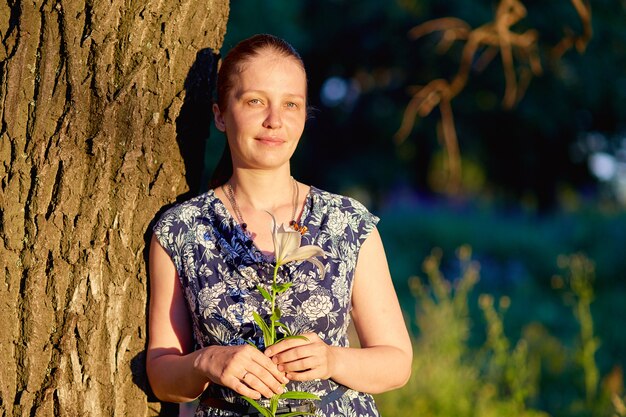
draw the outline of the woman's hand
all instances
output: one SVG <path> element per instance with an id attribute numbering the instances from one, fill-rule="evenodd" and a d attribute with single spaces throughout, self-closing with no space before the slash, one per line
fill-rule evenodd
<path id="1" fill-rule="evenodd" d="M 293 338 L 281 341 L 265 350 L 265 355 L 273 361 L 277 366 L 279 371 L 286 373 L 287 378 L 294 381 L 305 381 L 317 379 L 328 379 L 333 375 L 335 359 L 333 353 L 332 347 L 327 344 L 314 333 L 307 333 L 302 335 L 308 340 Z"/>
<path id="2" fill-rule="evenodd" d="M 284 393 L 283 385 L 289 381 L 272 360 L 257 349 L 249 345 L 239 346 L 210 346 L 204 349 L 197 357 L 194 364 L 195 368 L 208 378 L 212 382 L 228 387 L 239 394 L 255 399 L 259 399 L 263 396 L 269 398 L 276 394 Z"/>

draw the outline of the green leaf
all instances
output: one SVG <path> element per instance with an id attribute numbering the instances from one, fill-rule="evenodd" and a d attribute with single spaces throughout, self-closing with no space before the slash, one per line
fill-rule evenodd
<path id="1" fill-rule="evenodd" d="M 253 312 L 253 316 L 255 321 L 259 326 L 265 335 L 265 332 L 269 330 L 269 328 L 267 324 L 264 320 L 257 312 Z"/>
<path id="2" fill-rule="evenodd" d="M 256 287 L 261 294 L 262 294 L 263 298 L 270 302 L 271 302 L 272 298 L 268 291 L 260 285 L 257 285 Z"/>
<path id="3" fill-rule="evenodd" d="M 306 400 L 320 400 L 320 397 L 314 394 L 308 392 L 294 391 L 288 391 L 278 395 L 279 400 L 280 399 L 285 399 Z"/>
<path id="4" fill-rule="evenodd" d="M 284 292 L 292 286 L 294 284 L 291 282 L 285 282 L 287 283 L 282 283 L 275 286 L 274 287 L 275 291 L 278 293 L 282 293 Z"/>
<path id="5" fill-rule="evenodd" d="M 276 306 L 272 315 L 272 320 L 275 321 L 279 320 L 281 318 L 282 314 L 278 306 Z"/>
<path id="6" fill-rule="evenodd" d="M 262 331 L 264 337 L 265 345 L 268 346 L 274 343 L 271 332 L 268 326 L 263 319 L 257 312 L 253 312 L 253 316 L 256 323 L 258 324 Z"/>
<path id="7" fill-rule="evenodd" d="M 246 396 L 241 397 L 253 406 L 256 409 L 265 417 L 273 417 L 273 413 L 270 412 L 270 410 L 260 405 L 254 400 Z"/>
<path id="8" fill-rule="evenodd" d="M 288 336 L 292 336 L 292 332 L 290 330 L 285 324 L 280 322 L 276 322 L 275 324 L 278 328 L 279 327 L 284 330 L 286 335 Z"/>
<path id="9" fill-rule="evenodd" d="M 300 335 L 290 335 L 285 337 L 281 340 L 292 339 L 299 339 L 307 341 L 309 341 L 309 339 L 304 336 Z"/>
<path id="10" fill-rule="evenodd" d="M 279 396 L 277 395 L 273 395 L 270 400 L 270 406 L 269 408 L 272 416 L 274 416 L 276 415 L 276 411 L 278 407 L 279 403 Z"/>

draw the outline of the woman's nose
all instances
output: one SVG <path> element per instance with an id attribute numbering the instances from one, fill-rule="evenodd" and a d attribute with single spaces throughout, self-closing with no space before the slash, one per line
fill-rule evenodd
<path id="1" fill-rule="evenodd" d="M 270 129 L 276 129 L 282 127 L 282 121 L 280 111 L 281 110 L 273 106 L 272 106 L 268 108 L 268 112 L 264 121 L 263 124 L 264 127 Z"/>

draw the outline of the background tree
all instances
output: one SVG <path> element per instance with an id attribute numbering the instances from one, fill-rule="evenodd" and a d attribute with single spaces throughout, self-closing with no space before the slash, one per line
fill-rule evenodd
<path id="1" fill-rule="evenodd" d="M 621 155 L 620 145 L 626 126 L 626 93 L 624 77 L 626 33 L 623 25 L 626 8 L 623 2 L 585 2 L 578 0 L 539 1 L 533 0 L 460 0 L 326 1 L 293 2 L 287 6 L 279 0 L 240 0 L 232 4 L 225 46 L 230 48 L 236 40 L 256 32 L 271 32 L 290 40 L 300 52 L 308 68 L 310 104 L 318 109 L 307 123 L 304 139 L 295 154 L 294 176 L 333 191 L 349 192 L 359 188 L 371 196 L 371 207 L 382 207 L 401 193 L 418 194 L 412 198 L 439 198 L 445 194 L 445 156 L 437 133 L 442 114 L 437 106 L 428 117 L 419 117 L 409 136 L 399 145 L 392 141 L 417 85 L 425 86 L 434 79 L 453 80 L 459 71 L 466 41 L 449 42 L 451 32 L 435 31 L 416 39 L 410 38 L 411 29 L 447 17 L 462 21 L 475 30 L 496 21 L 501 4 L 522 3 L 527 13 L 509 28 L 512 33 L 537 33 L 535 58 L 541 61 L 542 73 L 529 78 L 517 72 L 519 91 L 525 94 L 512 109 L 504 108 L 502 98 L 511 96 L 511 66 L 507 72 L 501 53 L 482 43 L 467 73 L 468 83 L 452 102 L 462 168 L 462 194 L 513 208 L 520 206 L 543 213 L 553 213 L 570 196 L 584 201 L 604 199 L 605 182 L 599 184 L 588 164 L 590 154 L 599 151 Z M 517 65 L 527 62 L 523 51 L 514 49 L 512 57 Z M 582 39 L 590 40 L 582 54 Z M 439 53 L 442 44 L 450 47 L 445 53 Z"/>
<path id="2" fill-rule="evenodd" d="M 188 189 L 185 175 L 198 179 L 189 187 L 197 187 L 200 169 L 184 153 L 202 155 L 210 118 L 208 79 L 216 63 L 211 50 L 219 50 L 225 33 L 229 10 L 228 0 L 102 1 L 10 1 L 0 4 L 0 156 L 0 268 L 4 278 L 0 284 L 1 327 L 0 414 L 20 416 L 77 416 L 144 415 L 158 412 L 159 404 L 150 404 L 144 373 L 147 287 L 144 250 L 150 224 L 159 209 Z"/>

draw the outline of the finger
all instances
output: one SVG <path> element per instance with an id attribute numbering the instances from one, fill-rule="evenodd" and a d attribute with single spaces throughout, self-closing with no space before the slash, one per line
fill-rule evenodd
<path id="1" fill-rule="evenodd" d="M 314 368 L 310 370 L 297 372 L 291 372 L 287 373 L 287 377 L 292 381 L 299 381 L 297 382 L 309 381 L 317 379 L 324 379 L 320 372 Z"/>
<path id="2" fill-rule="evenodd" d="M 300 358 L 296 360 L 284 363 L 283 363 L 278 366 L 280 370 L 287 373 L 300 372 L 306 371 L 317 368 L 321 367 L 321 362 L 320 358 L 310 356 L 308 357 Z"/>
<path id="3" fill-rule="evenodd" d="M 259 378 L 255 373 L 250 372 L 247 373 L 242 381 L 243 383 L 255 391 L 261 393 L 264 397 L 269 398 L 276 394 L 281 394 L 285 391 L 281 384 L 276 385 L 276 384 L 272 382 L 268 385 L 265 380 Z M 274 377 L 270 377 L 270 381 L 272 381 L 274 381 Z M 269 372 L 265 374 L 270 375 Z"/>
<path id="4" fill-rule="evenodd" d="M 309 338 L 305 339 L 299 338 L 292 338 L 288 339 L 282 340 L 281 341 L 270 347 L 265 350 L 264 353 L 267 357 L 272 357 L 283 352 L 294 348 L 300 346 L 305 345 L 311 343 Z"/>
<path id="5" fill-rule="evenodd" d="M 246 377 L 245 381 L 250 387 L 255 389 L 260 392 L 266 397 L 270 397 L 275 394 L 282 394 L 284 390 L 283 384 L 276 381 L 276 380 L 272 375 L 265 371 L 258 374 L 251 373 Z M 281 373 L 281 376 L 288 382 L 289 380 L 284 373 Z"/>
<path id="6" fill-rule="evenodd" d="M 285 371 L 279 366 L 288 363 L 307 358 L 317 356 L 321 357 L 325 355 L 324 349 L 323 348 L 324 346 L 320 344 L 307 344 L 309 345 L 298 346 L 275 355 L 272 357 L 272 361 L 277 364 L 280 371 Z"/>
<path id="7" fill-rule="evenodd" d="M 289 381 L 286 377 L 283 372 L 280 371 L 275 363 L 268 357 L 259 352 L 259 356 L 254 358 L 254 368 L 250 369 L 255 375 L 264 381 L 273 389 L 278 389 L 277 387 L 281 386 Z"/>
<path id="8" fill-rule="evenodd" d="M 249 397 L 253 399 L 258 400 L 262 397 L 261 393 L 249 387 L 246 383 L 241 380 L 237 378 L 233 377 L 234 381 L 230 384 L 229 388 L 233 389 L 236 392 L 241 395 Z"/>
<path id="9" fill-rule="evenodd" d="M 279 371 L 285 371 L 280 366 L 288 363 L 311 356 L 311 353 L 303 347 L 297 347 L 277 354 L 272 357 L 272 361 L 276 364 Z"/>

